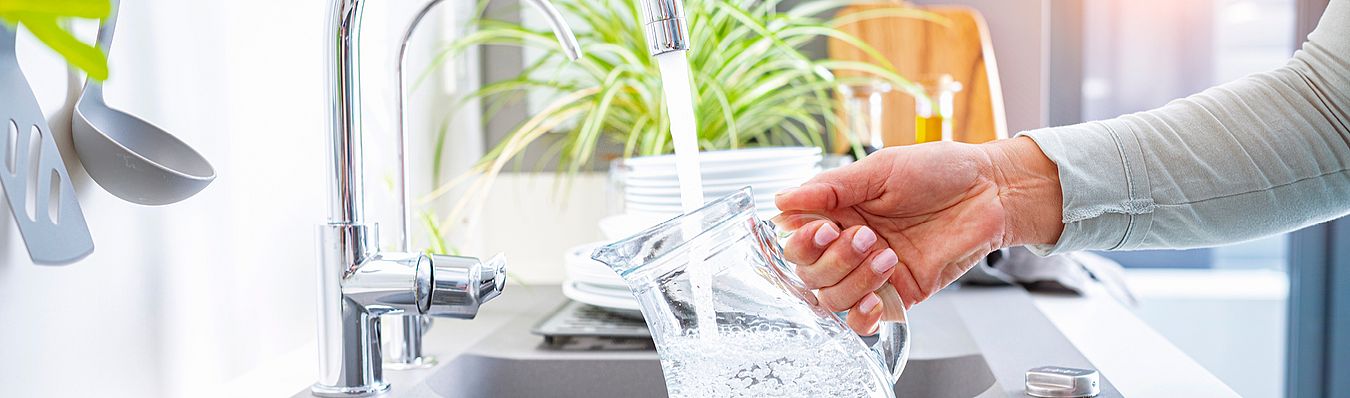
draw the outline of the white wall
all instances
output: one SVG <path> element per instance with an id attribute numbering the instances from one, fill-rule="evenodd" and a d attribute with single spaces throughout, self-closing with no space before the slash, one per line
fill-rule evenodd
<path id="1" fill-rule="evenodd" d="M 564 253 L 574 246 L 604 240 L 596 222 L 607 214 L 605 191 L 606 177 L 603 173 L 585 173 L 570 181 L 570 186 L 559 184 L 555 173 L 517 173 L 502 175 L 478 218 L 482 224 L 483 238 L 481 249 L 471 254 L 486 255 L 501 252 L 507 255 L 512 280 L 525 283 L 554 284 L 561 283 L 566 277 L 563 260 Z"/>
<path id="2" fill-rule="evenodd" d="M 114 198 L 92 183 L 82 169 L 71 170 L 97 249 L 88 259 L 63 267 L 33 266 L 6 209 L 0 229 L 0 314 L 10 321 L 0 331 L 0 379 L 11 396 L 74 396 L 94 391 L 107 396 L 185 396 L 195 387 L 245 369 L 251 362 L 313 336 L 313 225 L 322 217 L 323 111 L 319 2 L 197 2 L 129 0 L 124 3 L 111 61 L 112 77 L 106 89 L 109 103 L 152 121 L 194 146 L 216 166 L 219 179 L 197 196 L 170 207 L 141 207 Z M 24 68 L 45 110 L 54 111 L 62 102 L 64 66 L 25 34 L 19 49 Z"/>
<path id="3" fill-rule="evenodd" d="M 0 335 L 0 383 L 6 396 L 61 397 L 96 393 L 108 397 L 202 396 L 205 389 L 235 377 L 280 353 L 296 350 L 314 339 L 315 227 L 326 218 L 326 94 L 324 84 L 323 31 L 328 11 L 327 1 L 238 0 L 225 2 L 162 0 L 125 0 L 111 58 L 112 77 L 106 89 L 109 103 L 159 124 L 199 150 L 215 165 L 219 178 L 199 195 L 168 207 L 145 207 L 126 203 L 99 189 L 80 168 L 71 170 L 97 249 L 84 261 L 60 268 L 32 265 L 5 205 L 0 205 Z M 64 65 L 24 32 L 20 34 L 20 58 L 45 110 L 53 112 L 62 104 Z M 371 2 L 369 40 L 391 40 L 420 2 Z M 388 83 L 389 47 L 367 47 L 367 56 L 380 57 L 368 71 L 380 85 Z M 370 123 L 392 123 L 392 107 L 376 107 Z M 388 143 L 392 125 L 382 124 L 370 140 Z M 369 93 L 388 101 L 387 86 L 375 86 Z M 480 144 L 464 146 L 463 160 L 482 149 Z M 433 28 L 426 41 L 429 45 L 446 31 Z M 390 167 L 371 167 L 371 174 L 389 174 Z M 92 38 L 92 26 L 82 22 L 81 31 Z M 442 87 L 433 84 L 426 96 L 435 97 Z M 385 186 L 380 180 L 370 181 L 373 191 Z"/>

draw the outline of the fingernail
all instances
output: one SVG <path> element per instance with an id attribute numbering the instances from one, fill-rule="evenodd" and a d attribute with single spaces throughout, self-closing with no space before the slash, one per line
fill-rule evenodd
<path id="1" fill-rule="evenodd" d="M 879 274 L 883 274 L 893 268 L 898 262 L 898 258 L 892 249 L 889 248 L 876 256 L 871 262 L 871 266 L 874 271 Z"/>
<path id="2" fill-rule="evenodd" d="M 852 244 L 856 251 L 860 252 L 865 252 L 872 247 L 872 245 L 876 242 L 877 238 L 876 234 L 868 227 L 864 226 L 853 236 Z"/>
<path id="3" fill-rule="evenodd" d="M 879 297 L 875 294 L 869 293 L 861 302 L 858 309 L 864 313 L 871 313 L 880 303 Z"/>
<path id="4" fill-rule="evenodd" d="M 813 237 L 813 241 L 817 247 L 824 247 L 838 238 L 840 234 L 838 230 L 832 225 L 827 223 L 819 228 L 818 229 Z"/>
<path id="5" fill-rule="evenodd" d="M 776 193 L 775 196 L 783 196 L 788 194 L 798 189 L 798 187 L 790 187 L 781 190 Z"/>

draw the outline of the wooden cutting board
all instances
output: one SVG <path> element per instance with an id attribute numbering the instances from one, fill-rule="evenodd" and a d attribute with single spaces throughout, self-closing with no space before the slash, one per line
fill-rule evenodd
<path id="1" fill-rule="evenodd" d="M 896 68 L 900 75 L 914 81 L 935 80 L 942 74 L 949 74 L 964 87 L 954 97 L 953 137 L 956 141 L 978 143 L 1007 137 L 1006 122 L 993 48 L 984 19 L 975 9 L 959 6 L 916 6 L 907 2 L 897 2 L 890 4 L 871 4 L 850 6 L 840 11 L 839 16 L 883 8 L 917 8 L 939 16 L 940 21 L 890 16 L 865 19 L 839 26 L 842 30 L 856 36 L 876 49 Z M 915 100 L 908 94 L 895 90 L 884 96 L 882 128 L 884 141 L 887 146 L 913 144 L 915 137 Z M 873 59 L 854 46 L 832 38 L 827 46 L 832 59 L 877 63 Z"/>

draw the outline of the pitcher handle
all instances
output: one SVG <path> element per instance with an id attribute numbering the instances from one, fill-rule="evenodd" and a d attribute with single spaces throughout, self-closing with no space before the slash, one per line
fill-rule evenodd
<path id="1" fill-rule="evenodd" d="M 884 369 L 888 370 L 892 386 L 897 382 L 905 367 L 909 358 L 911 339 L 904 303 L 897 291 L 890 283 L 886 282 L 874 292 L 881 299 L 883 311 L 878 328 L 878 340 L 870 348 L 882 364 Z M 780 247 L 794 231 L 786 231 L 779 229 L 773 221 L 761 221 L 764 228 L 772 232 L 776 239 Z M 812 216 L 819 219 L 828 219 L 822 216 Z"/>
<path id="2" fill-rule="evenodd" d="M 879 340 L 870 347 L 887 370 L 889 370 L 892 384 L 897 382 L 908 360 L 911 343 L 911 337 L 906 313 L 903 302 L 895 288 L 888 281 L 875 291 L 883 304 L 883 312 L 878 330 Z"/>

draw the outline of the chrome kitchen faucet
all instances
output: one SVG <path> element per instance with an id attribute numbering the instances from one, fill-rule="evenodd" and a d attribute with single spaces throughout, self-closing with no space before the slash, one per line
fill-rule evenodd
<path id="1" fill-rule="evenodd" d="M 499 255 L 485 262 L 475 258 L 424 254 L 408 251 L 408 212 L 405 122 L 398 126 L 400 168 L 403 252 L 381 252 L 378 247 L 377 226 L 365 224 L 360 72 L 360 31 L 365 0 L 333 0 L 327 31 L 327 77 L 330 102 L 329 138 L 330 212 L 328 223 L 319 226 L 319 379 L 310 389 L 315 395 L 337 397 L 368 396 L 389 390 L 383 376 L 379 317 L 388 313 L 473 319 L 482 304 L 500 295 L 505 283 L 505 260 Z M 545 0 L 529 1 L 543 10 L 569 55 L 579 54 L 575 38 L 556 10 Z M 432 0 L 417 14 L 404 37 L 405 42 L 430 8 L 442 0 Z M 420 347 L 420 330 L 404 340 L 410 348 Z M 402 119 L 404 97 L 400 86 L 399 110 Z M 404 47 L 400 47 L 400 80 L 402 84 L 402 61 Z"/>
<path id="2" fill-rule="evenodd" d="M 654 57 L 669 52 L 689 50 L 689 31 L 683 7 L 682 0 L 638 0 L 640 11 L 650 55 Z"/>

